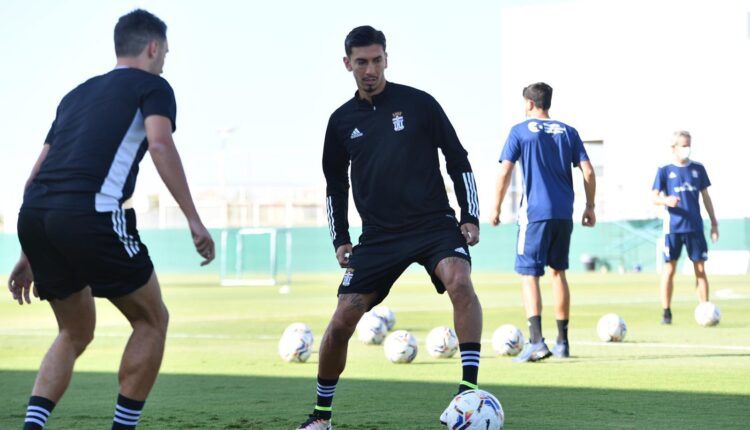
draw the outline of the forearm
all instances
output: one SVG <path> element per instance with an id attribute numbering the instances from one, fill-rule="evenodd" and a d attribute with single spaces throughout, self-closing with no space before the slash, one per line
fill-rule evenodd
<path id="1" fill-rule="evenodd" d="M 189 222 L 200 221 L 200 218 L 195 207 L 189 188 L 186 177 L 180 157 L 174 145 L 151 145 L 149 149 L 150 154 L 158 173 L 172 196 L 176 201 Z"/>
<path id="2" fill-rule="evenodd" d="M 712 227 L 718 225 L 718 222 L 715 216 L 714 208 L 711 199 L 707 194 L 703 196 L 704 198 L 704 203 L 705 207 L 710 219 Z"/>
<path id="3" fill-rule="evenodd" d="M 500 165 L 500 169 L 496 184 L 496 191 L 495 208 L 499 213 L 511 181 L 514 164 L 515 163 L 505 160 Z"/>
<path id="4" fill-rule="evenodd" d="M 479 208 L 477 187 L 473 172 L 469 169 L 471 169 L 467 162 L 466 171 L 462 172 L 452 172 L 450 174 L 454 187 L 456 198 L 461 210 L 460 213 L 460 224 L 470 223 L 479 226 Z"/>
<path id="5" fill-rule="evenodd" d="M 511 181 L 511 175 L 506 171 L 501 171 L 498 177 L 496 185 L 496 192 L 495 207 L 498 211 L 500 210 Z"/>
<path id="6" fill-rule="evenodd" d="M 595 175 L 593 171 L 584 174 L 584 188 L 586 199 L 586 207 L 594 207 L 595 203 L 596 185 L 596 179 Z"/>

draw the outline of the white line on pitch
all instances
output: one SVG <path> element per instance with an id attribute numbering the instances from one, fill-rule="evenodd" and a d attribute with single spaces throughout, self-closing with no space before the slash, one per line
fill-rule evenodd
<path id="1" fill-rule="evenodd" d="M 280 338 L 281 335 L 277 336 L 264 335 L 252 336 L 244 336 L 213 334 L 201 334 L 179 333 L 168 333 L 166 338 L 181 339 L 200 339 L 223 340 L 274 340 Z M 0 331 L 0 336 L 27 337 L 52 337 L 56 336 L 57 332 L 6 332 Z M 128 333 L 96 333 L 94 337 L 102 337 L 125 338 L 131 335 Z"/>
<path id="2" fill-rule="evenodd" d="M 682 344 L 660 343 L 641 343 L 619 342 L 601 342 L 580 341 L 572 343 L 575 345 L 594 346 L 601 346 L 614 347 L 619 346 L 653 348 L 670 348 L 693 349 L 713 349 L 739 351 L 750 351 L 750 346 L 715 345 L 695 344 Z"/>
<path id="3" fill-rule="evenodd" d="M 750 346 L 718 345 L 692 344 L 649 343 L 623 342 L 604 342 L 582 341 L 573 341 L 571 345 L 612 347 L 616 347 L 620 346 L 629 347 L 658 348 L 663 349 L 669 348 L 686 349 L 712 349 L 738 351 L 750 351 Z M 482 343 L 491 343 L 491 339 L 485 339 L 482 339 Z"/>

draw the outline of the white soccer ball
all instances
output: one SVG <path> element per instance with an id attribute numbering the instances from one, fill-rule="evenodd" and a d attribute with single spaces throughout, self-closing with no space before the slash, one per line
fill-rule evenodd
<path id="1" fill-rule="evenodd" d="M 383 321 L 371 312 L 366 312 L 357 324 L 357 334 L 360 341 L 366 344 L 381 344 L 387 334 L 387 328 Z"/>
<path id="2" fill-rule="evenodd" d="M 500 355 L 514 356 L 520 353 L 523 348 L 525 339 L 520 329 L 511 324 L 505 324 L 496 329 L 492 337 L 492 346 L 496 353 Z"/>
<path id="3" fill-rule="evenodd" d="M 695 309 L 694 314 L 695 319 L 698 324 L 702 326 L 714 326 L 719 324 L 721 318 L 721 314 L 719 308 L 714 304 L 710 302 L 703 302 L 698 305 Z"/>
<path id="4" fill-rule="evenodd" d="M 308 360 L 312 352 L 314 340 L 312 332 L 306 324 L 302 323 L 293 323 L 286 328 L 280 339 L 278 349 L 279 354 L 284 361 L 289 362 L 304 362 Z"/>
<path id="5" fill-rule="evenodd" d="M 609 313 L 600 318 L 597 325 L 597 334 L 602 341 L 609 342 L 620 342 L 624 340 L 627 332 L 627 327 L 625 321 L 618 315 L 614 313 Z"/>
<path id="6" fill-rule="evenodd" d="M 384 347 L 385 356 L 393 363 L 411 363 L 417 355 L 418 349 L 417 339 L 410 333 L 404 330 L 397 330 L 389 335 L 385 340 Z"/>
<path id="7" fill-rule="evenodd" d="M 457 336 L 453 329 L 449 327 L 439 326 L 430 331 L 426 339 L 427 352 L 434 358 L 450 358 L 455 355 L 458 349 L 459 343 Z"/>
<path id="8" fill-rule="evenodd" d="M 378 306 L 373 308 L 371 312 L 385 323 L 388 331 L 391 331 L 395 325 L 396 321 L 395 313 L 389 308 L 385 306 Z"/>
<path id="9" fill-rule="evenodd" d="M 451 402 L 440 418 L 441 422 L 445 424 L 449 430 L 498 430 L 503 428 L 505 418 L 503 409 L 497 398 L 489 392 L 481 390 L 467 390 L 457 395 Z"/>

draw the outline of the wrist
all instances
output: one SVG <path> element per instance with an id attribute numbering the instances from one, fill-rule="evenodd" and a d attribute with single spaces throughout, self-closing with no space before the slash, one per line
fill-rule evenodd
<path id="1" fill-rule="evenodd" d="M 587 201 L 586 205 L 585 205 L 587 209 L 594 209 L 595 207 L 595 203 L 588 203 Z"/>

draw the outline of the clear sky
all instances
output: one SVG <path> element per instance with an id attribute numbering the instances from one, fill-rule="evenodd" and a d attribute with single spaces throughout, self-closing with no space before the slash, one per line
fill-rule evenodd
<path id="1" fill-rule="evenodd" d="M 218 129 L 236 127 L 236 131 L 227 144 L 226 180 L 235 185 L 260 186 L 266 184 L 316 185 L 323 183 L 320 160 L 324 130 L 330 113 L 354 94 L 355 82 L 342 64 L 344 37 L 351 28 L 368 23 L 384 31 L 388 40 L 389 66 L 386 75 L 389 80 L 418 87 L 434 95 L 452 119 L 474 165 L 489 156 L 496 159 L 503 132 L 497 127 L 500 64 L 499 47 L 500 1 L 381 1 L 369 4 L 347 1 L 282 1 L 262 2 L 240 1 L 109 1 L 3 0 L 0 4 L 0 48 L 4 62 L 0 77 L 0 128 L 3 132 L 0 161 L 0 214 L 17 212 L 24 182 L 42 144 L 59 100 L 78 83 L 112 68 L 115 62 L 111 32 L 119 16 L 139 6 L 153 12 L 167 23 L 170 49 L 163 75 L 175 89 L 178 105 L 176 138 L 192 187 L 217 185 L 221 179 Z M 159 184 L 149 159 L 144 160 L 136 193 L 158 191 Z"/>
<path id="2" fill-rule="evenodd" d="M 735 134 L 745 115 L 744 101 L 750 96 L 748 49 L 750 45 L 750 0 L 470 0 L 383 0 L 370 4 L 339 0 L 234 1 L 152 0 L 0 0 L 0 49 L 4 62 L 0 75 L 0 212 L 11 223 L 20 204 L 23 184 L 42 144 L 60 99 L 80 82 L 111 69 L 115 63 L 112 32 L 118 17 L 139 6 L 154 12 L 168 24 L 169 49 L 164 76 L 175 89 L 178 105 L 176 138 L 192 188 L 217 187 L 224 176 L 229 185 L 263 189 L 265 185 L 323 186 L 320 162 L 324 130 L 330 113 L 354 94 L 355 82 L 342 65 L 344 36 L 355 26 L 369 24 L 386 32 L 389 57 L 388 79 L 428 91 L 442 104 L 468 151 L 477 178 L 484 220 L 492 203 L 497 159 L 510 124 L 523 120 L 520 87 L 536 80 L 549 80 L 555 90 L 553 115 L 577 125 L 585 139 L 603 139 L 608 143 L 608 180 L 602 181 L 600 195 L 645 205 L 636 209 L 637 217 L 653 216 L 648 196 L 652 174 L 668 153 L 664 146 L 672 129 L 687 128 L 695 132 L 696 154 L 711 166 L 718 216 L 748 216 L 750 200 L 733 198 L 742 187 L 733 179 L 748 157 L 747 137 Z M 148 157 L 143 163 L 136 194 L 151 194 L 163 189 Z M 221 169 L 221 140 L 218 130 L 233 127 L 236 131 L 226 143 L 226 168 Z"/>

